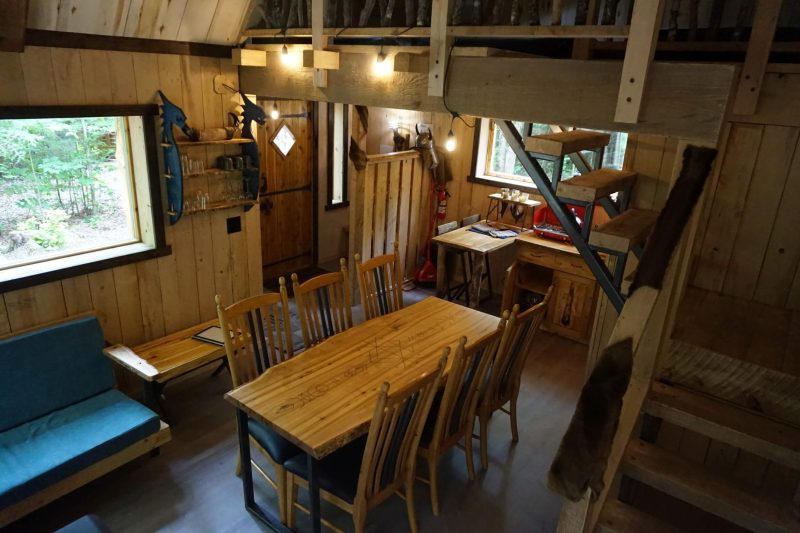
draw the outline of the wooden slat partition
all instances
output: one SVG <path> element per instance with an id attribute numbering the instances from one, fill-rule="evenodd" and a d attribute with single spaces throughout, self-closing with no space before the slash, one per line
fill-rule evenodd
<path id="1" fill-rule="evenodd" d="M 350 254 L 360 253 L 363 259 L 370 258 L 391 252 L 397 240 L 402 270 L 405 279 L 411 277 L 424 241 L 424 230 L 420 225 L 421 217 L 423 192 L 429 185 L 427 173 L 423 168 L 421 157 L 416 150 L 368 156 L 366 168 L 356 174 L 357 186 L 352 190 L 359 198 L 351 198 L 350 229 L 352 236 Z"/>

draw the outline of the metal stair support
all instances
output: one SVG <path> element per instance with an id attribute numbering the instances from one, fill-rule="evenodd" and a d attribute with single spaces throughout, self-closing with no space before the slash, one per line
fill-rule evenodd
<path id="1" fill-rule="evenodd" d="M 589 247 L 588 243 L 577 223 L 575 216 L 555 194 L 556 183 L 551 182 L 540 163 L 526 151 L 524 143 L 514 124 L 510 121 L 497 121 L 497 125 L 505 137 L 507 142 L 543 197 L 565 231 L 616 310 L 620 312 L 624 304 L 624 298 L 614 284 L 614 277 L 600 258 L 597 252 Z M 560 165 L 556 165 L 558 174 L 560 175 Z"/>

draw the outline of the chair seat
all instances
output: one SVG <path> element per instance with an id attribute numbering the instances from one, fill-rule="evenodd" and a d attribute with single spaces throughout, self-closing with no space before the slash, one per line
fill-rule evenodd
<path id="1" fill-rule="evenodd" d="M 320 487 L 326 491 L 349 503 L 353 503 L 356 495 L 363 456 L 366 445 L 366 436 L 365 436 L 336 451 L 320 461 L 318 465 L 318 479 Z M 291 458 L 283 466 L 290 472 L 304 479 L 308 480 L 307 459 L 305 454 Z"/>
<path id="2" fill-rule="evenodd" d="M 290 442 L 263 424 L 253 419 L 248 419 L 248 429 L 250 434 L 267 452 L 275 462 L 282 464 L 298 454 L 305 458 L 305 455 L 300 448 Z"/>

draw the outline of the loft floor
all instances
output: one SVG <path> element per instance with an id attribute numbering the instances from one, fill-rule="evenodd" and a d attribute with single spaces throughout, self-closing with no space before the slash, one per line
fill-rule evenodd
<path id="1" fill-rule="evenodd" d="M 268 530 L 243 509 L 241 480 L 234 475 L 237 446 L 233 408 L 222 397 L 231 387 L 227 372 L 211 378 L 212 368 L 171 384 L 166 388 L 168 403 L 178 424 L 173 427 L 173 438 L 156 458 L 142 457 L 17 522 L 8 531 L 32 533 L 52 531 L 88 513 L 96 513 L 116 533 L 163 532 L 252 532 Z M 420 531 L 519 531 L 534 532 L 555 531 L 561 500 L 546 488 L 546 472 L 571 415 L 584 377 L 586 346 L 541 331 L 538 338 L 538 351 L 529 358 L 524 371 L 519 406 L 520 443 L 511 444 L 508 417 L 498 412 L 490 423 L 490 468 L 470 484 L 461 450 L 454 449 L 444 456 L 440 469 L 440 518 L 431 514 L 428 489 L 420 482 L 414 487 Z M 367 532 L 408 532 L 405 503 L 394 497 L 368 515 Z M 323 516 L 346 530 L 353 529 L 349 516 L 323 502 Z M 275 492 L 256 476 L 256 500 L 275 507 Z M 298 511 L 298 531 L 310 531 L 310 520 Z M 412 293 L 411 302 L 426 295 Z M 306 495 L 301 490 L 301 503 Z"/>

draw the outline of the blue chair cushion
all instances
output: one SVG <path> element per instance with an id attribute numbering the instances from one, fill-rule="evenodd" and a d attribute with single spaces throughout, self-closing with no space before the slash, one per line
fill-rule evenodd
<path id="1" fill-rule="evenodd" d="M 65 408 L 53 412 L 0 434 L 0 509 L 13 504 L 44 488 L 120 451 L 160 429 L 160 420 L 154 412 L 116 390 L 112 389 Z"/>
<path id="2" fill-rule="evenodd" d="M 319 487 L 349 503 L 353 503 L 357 492 L 358 482 L 366 441 L 366 435 L 331 454 L 320 461 L 317 467 Z M 308 480 L 307 459 L 305 454 L 291 458 L 283 466 L 290 472 Z"/>
<path id="3" fill-rule="evenodd" d="M 0 376 L 5 376 L 0 392 L 0 432 L 14 427 L 108 390 L 114 386 L 114 377 L 110 360 L 102 354 L 104 339 L 100 324 L 94 316 L 88 316 L 0 340 Z"/>
<path id="4" fill-rule="evenodd" d="M 303 454 L 302 450 L 263 424 L 253 419 L 248 419 L 248 429 L 250 434 L 267 452 L 276 463 L 282 464 L 291 458 L 299 454 Z"/>

